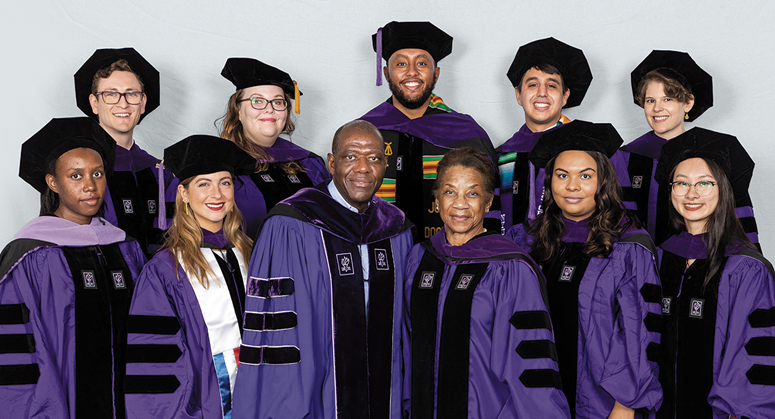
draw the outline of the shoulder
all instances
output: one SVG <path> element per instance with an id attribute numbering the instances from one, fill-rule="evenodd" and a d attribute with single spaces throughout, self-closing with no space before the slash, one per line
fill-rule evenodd
<path id="1" fill-rule="evenodd" d="M 651 237 L 645 229 L 641 228 L 630 227 L 622 233 L 621 237 L 616 241 L 614 243 L 614 249 L 619 248 L 629 248 L 631 247 L 640 248 L 650 253 L 656 258 L 657 254 L 657 250 Z"/>
<path id="2" fill-rule="evenodd" d="M 724 271 L 732 275 L 746 274 L 752 272 L 756 272 L 760 275 L 768 276 L 772 280 L 775 276 L 772 264 L 762 255 L 758 252 L 752 249 L 743 249 L 729 256 Z"/>

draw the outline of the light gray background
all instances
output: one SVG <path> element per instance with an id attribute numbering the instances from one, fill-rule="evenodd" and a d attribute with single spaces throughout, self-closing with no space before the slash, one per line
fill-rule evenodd
<path id="1" fill-rule="evenodd" d="M 225 113 L 226 100 L 235 88 L 219 75 L 226 59 L 232 56 L 254 57 L 289 72 L 304 93 L 293 142 L 324 156 L 336 127 L 358 117 L 389 96 L 388 87 L 375 87 L 376 59 L 371 47 L 371 34 L 390 20 L 429 20 L 454 37 L 453 53 L 439 63 L 442 72 L 435 92 L 452 108 L 471 115 L 483 126 L 496 146 L 508 139 L 525 120 L 505 73 L 520 44 L 551 36 L 584 50 L 595 77 L 582 105 L 565 112 L 569 118 L 613 123 L 627 143 L 648 130 L 642 109 L 632 103 L 628 74 L 653 48 L 686 51 L 714 78 L 715 105 L 695 122 L 706 128 L 736 135 L 757 163 L 751 190 L 764 254 L 775 251 L 775 222 L 769 217 L 775 149 L 770 139 L 768 115 L 774 114 L 773 89 L 775 1 L 658 1 L 642 2 L 597 0 L 575 1 L 443 1 L 281 0 L 183 1 L 137 0 L 129 1 L 37 0 L 4 2 L 0 9 L 0 35 L 2 39 L 2 150 L 0 157 L 5 205 L 0 205 L 0 244 L 5 245 L 22 225 L 37 215 L 39 208 L 37 192 L 17 177 L 20 145 L 53 117 L 82 116 L 75 104 L 72 75 L 97 48 L 133 46 L 161 72 L 161 105 L 135 129 L 135 139 L 142 148 L 160 158 L 163 148 L 193 133 L 218 134 L 213 122 Z"/>

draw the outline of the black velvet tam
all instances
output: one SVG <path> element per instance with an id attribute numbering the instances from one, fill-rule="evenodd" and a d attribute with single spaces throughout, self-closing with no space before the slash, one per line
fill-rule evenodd
<path id="1" fill-rule="evenodd" d="M 745 197 L 748 193 L 748 188 L 753 174 L 754 162 L 740 143 L 737 138 L 731 135 L 716 132 L 701 128 L 695 127 L 674 138 L 663 145 L 655 174 L 655 180 L 664 186 L 671 182 L 670 174 L 677 165 L 686 159 L 698 157 L 709 159 L 718 164 L 725 173 L 732 186 L 736 199 Z"/>
<path id="2" fill-rule="evenodd" d="M 538 141 L 529 155 L 529 160 L 533 162 L 536 167 L 545 167 L 547 162 L 564 151 L 573 150 L 601 152 L 610 158 L 624 141 L 614 127 L 608 123 L 595 123 L 579 120 L 575 120 L 542 134 Z"/>
<path id="3" fill-rule="evenodd" d="M 237 90 L 244 89 L 249 87 L 265 85 L 275 85 L 281 87 L 285 93 L 294 98 L 294 83 L 289 74 L 277 68 L 273 67 L 253 58 L 237 58 L 233 57 L 228 59 L 221 73 L 223 77 L 230 81 L 235 85 Z M 299 95 L 303 94 L 299 91 Z"/>
<path id="4" fill-rule="evenodd" d="M 631 84 L 634 102 L 638 105 L 638 86 L 643 77 L 651 71 L 655 70 L 666 77 L 676 80 L 694 96 L 695 101 L 693 107 L 688 113 L 688 121 L 693 121 L 713 105 L 712 76 L 706 72 L 685 52 L 654 50 L 631 72 Z"/>
<path id="5" fill-rule="evenodd" d="M 35 134 L 22 144 L 20 163 L 19 176 L 42 194 L 48 189 L 45 179 L 46 169 L 50 162 L 55 160 L 68 151 L 77 148 L 91 148 L 98 152 L 101 156 L 106 177 L 110 176 L 114 168 L 116 143 L 102 127 L 92 119 L 84 117 L 53 119 Z"/>
<path id="6" fill-rule="evenodd" d="M 565 85 L 571 92 L 564 108 L 569 108 L 580 105 L 591 83 L 592 73 L 583 51 L 550 37 L 525 44 L 519 48 L 513 61 L 506 74 L 515 88 L 520 84 L 525 73 L 530 69 L 543 64 L 548 64 L 557 68 L 563 79 Z"/>
<path id="7" fill-rule="evenodd" d="M 206 135 L 192 135 L 164 149 L 164 163 L 169 170 L 182 181 L 194 176 L 222 171 L 228 171 L 236 175 L 246 175 L 255 172 L 256 160 L 233 142 L 217 137 Z"/>
<path id="8" fill-rule="evenodd" d="M 89 101 L 94 75 L 100 70 L 108 67 L 115 62 L 121 59 L 126 60 L 134 73 L 139 76 L 146 98 L 145 112 L 140 117 L 140 121 L 160 105 L 160 91 L 159 72 L 132 47 L 118 49 L 98 49 L 93 54 L 74 75 L 75 83 L 76 104 L 83 113 L 97 120 L 98 116 L 92 112 L 91 105 Z"/>
<path id="9" fill-rule="evenodd" d="M 386 62 L 397 51 L 403 49 L 421 49 L 427 51 L 437 63 L 452 52 L 452 46 L 453 38 L 430 22 L 400 22 L 392 21 L 381 28 L 382 32 L 382 57 Z M 372 34 L 372 43 L 374 51 L 378 52 L 377 38 L 377 34 Z"/>

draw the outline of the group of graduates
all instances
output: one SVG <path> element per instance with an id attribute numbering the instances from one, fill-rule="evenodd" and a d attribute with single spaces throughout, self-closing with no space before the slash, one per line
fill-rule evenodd
<path id="1" fill-rule="evenodd" d="M 525 125 L 497 149 L 472 117 L 454 111 L 432 92 L 441 72 L 437 63 L 452 52 L 452 37 L 429 22 L 390 22 L 371 36 L 378 63 L 377 85 L 384 75 L 392 94 L 388 100 L 336 131 L 326 160 L 279 136 L 293 133 L 292 107 L 298 114 L 301 90 L 287 73 L 252 58 L 228 58 L 221 74 L 237 88 L 228 100 L 220 136 L 192 135 L 165 149 L 162 161 L 144 152 L 133 140 L 134 127 L 159 105 L 159 72 L 132 48 L 97 50 L 75 74 L 76 102 L 87 117 L 54 119 L 22 145 L 20 176 L 41 194 L 40 215 L 22 228 L 0 257 L 0 417 L 17 418 L 759 418 L 775 418 L 775 287 L 772 265 L 761 255 L 748 187 L 755 165 L 735 136 L 684 126 L 712 106 L 712 79 L 685 52 L 653 51 L 632 71 L 632 91 L 652 130 L 626 145 L 611 124 L 569 120 L 561 110 L 581 104 L 593 76 L 582 51 L 550 37 L 522 45 L 507 73 L 525 115 Z"/>

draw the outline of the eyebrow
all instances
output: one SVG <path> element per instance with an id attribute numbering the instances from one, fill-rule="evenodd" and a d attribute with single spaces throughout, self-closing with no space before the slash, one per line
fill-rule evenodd
<path id="1" fill-rule="evenodd" d="M 539 80 L 537 76 L 533 76 L 526 79 L 525 79 L 524 83 L 526 83 L 530 81 L 535 81 Z M 545 79 L 548 81 L 556 82 L 554 83 L 560 84 L 560 81 L 557 79 L 553 77 L 549 77 Z"/>
<path id="2" fill-rule="evenodd" d="M 68 171 L 83 170 L 89 170 L 83 167 L 72 167 L 67 169 Z M 92 169 L 93 170 L 97 170 L 101 169 L 104 170 L 104 165 L 100 165 Z"/>
<path id="3" fill-rule="evenodd" d="M 713 176 L 709 174 L 701 174 L 703 175 L 699 175 L 698 178 L 708 178 L 713 179 L 715 180 Z M 676 174 L 673 179 L 681 177 L 684 178 L 689 178 L 689 176 L 682 174 Z"/>
<path id="4" fill-rule="evenodd" d="M 416 55 L 416 57 L 421 58 L 423 58 L 427 60 L 431 60 L 431 58 L 429 54 L 425 53 L 421 53 L 421 54 Z M 397 54 L 395 58 L 397 59 L 400 58 L 409 59 L 409 56 L 405 54 Z"/>
<path id="5" fill-rule="evenodd" d="M 251 94 L 248 99 L 253 97 L 257 97 L 261 99 L 268 99 L 268 98 L 262 95 L 258 94 Z M 284 99 L 284 95 L 280 94 L 278 94 L 271 98 L 272 99 Z"/>

